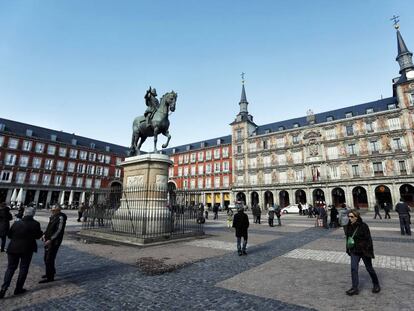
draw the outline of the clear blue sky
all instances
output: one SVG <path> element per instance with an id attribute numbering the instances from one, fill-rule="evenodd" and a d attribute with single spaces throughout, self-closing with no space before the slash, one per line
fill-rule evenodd
<path id="1" fill-rule="evenodd" d="M 1 117 L 64 131 L 113 143 L 129 146 L 132 119 L 146 109 L 143 97 L 148 86 L 156 86 L 159 96 L 172 89 L 178 92 L 177 110 L 170 116 L 172 138 L 170 147 L 230 134 L 230 124 L 238 112 L 241 89 L 240 72 L 245 72 L 248 108 L 258 125 L 304 116 L 309 108 L 316 113 L 375 100 L 392 95 L 391 79 L 398 75 L 396 35 L 389 18 L 394 14 L 400 15 L 401 32 L 409 49 L 414 52 L 414 0 L 331 1 L 303 0 L 281 1 L 221 0 L 199 1 L 159 1 L 9 0 L 0 0 L 0 97 Z M 144 150 L 152 150 L 152 140 L 144 145 Z"/>

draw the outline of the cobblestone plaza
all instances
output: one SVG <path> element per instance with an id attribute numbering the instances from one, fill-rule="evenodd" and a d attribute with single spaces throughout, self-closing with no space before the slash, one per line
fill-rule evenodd
<path id="1" fill-rule="evenodd" d="M 10 290 L 0 304 L 0 310 L 317 310 L 414 310 L 413 280 L 414 276 L 414 238 L 400 235 L 397 214 L 391 213 L 392 220 L 373 220 L 373 213 L 367 212 L 361 216 L 369 224 L 374 243 L 375 258 L 373 262 L 380 279 L 382 290 L 380 294 L 372 294 L 370 277 L 362 266 L 360 270 L 361 293 L 357 296 L 347 297 L 344 292 L 351 286 L 350 261 L 344 250 L 344 241 L 342 228 L 325 230 L 314 226 L 315 219 L 297 215 L 282 215 L 282 227 L 269 227 L 264 219 L 261 224 L 253 224 L 250 213 L 248 256 L 237 256 L 233 229 L 227 229 L 224 212 L 217 221 L 208 220 L 205 227 L 206 235 L 201 239 L 195 239 L 144 248 L 80 240 L 76 234 L 80 227 L 74 211 L 67 211 L 68 217 L 67 232 L 57 258 L 57 281 L 41 285 L 37 283 L 44 271 L 42 248 L 34 257 L 26 283 L 27 293 L 16 298 Z M 3 252 L 0 256 L 0 273 L 3 277 L 7 262 L 7 256 Z M 36 217 L 45 228 L 49 214 L 39 211 Z"/>

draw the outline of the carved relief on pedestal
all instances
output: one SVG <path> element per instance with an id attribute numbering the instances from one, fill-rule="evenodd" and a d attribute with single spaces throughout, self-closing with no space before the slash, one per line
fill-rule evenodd
<path id="1" fill-rule="evenodd" d="M 167 185 L 167 183 L 168 177 L 165 175 L 156 175 L 156 182 L 155 182 L 157 186 L 163 186 Z"/>
<path id="2" fill-rule="evenodd" d="M 128 176 L 127 179 L 127 187 L 131 187 L 142 186 L 144 183 L 144 175 L 138 175 L 134 176 Z"/>
<path id="3" fill-rule="evenodd" d="M 390 151 L 392 150 L 390 142 L 390 139 L 388 135 L 382 135 L 381 138 L 382 151 L 384 152 L 386 151 Z"/>

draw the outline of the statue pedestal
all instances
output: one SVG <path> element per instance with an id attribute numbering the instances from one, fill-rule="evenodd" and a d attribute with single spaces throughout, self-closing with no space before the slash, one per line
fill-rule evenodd
<path id="1" fill-rule="evenodd" d="M 124 177 L 123 181 L 124 187 L 121 200 L 121 204 L 118 210 L 113 215 L 112 222 L 114 231 L 134 234 L 138 237 L 147 238 L 155 237 L 171 231 L 171 213 L 167 206 L 168 198 L 167 184 L 168 182 L 168 169 L 173 163 L 167 155 L 159 154 L 147 154 L 126 158 L 122 165 L 124 168 Z"/>

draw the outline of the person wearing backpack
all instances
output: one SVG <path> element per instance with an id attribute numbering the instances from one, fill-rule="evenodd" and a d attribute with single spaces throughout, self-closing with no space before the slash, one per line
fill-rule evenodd
<path id="1" fill-rule="evenodd" d="M 371 278 L 373 285 L 372 293 L 379 293 L 381 289 L 377 275 L 372 265 L 372 259 L 375 258 L 374 253 L 373 244 L 368 225 L 362 221 L 359 211 L 355 209 L 351 209 L 348 214 L 349 222 L 346 227 L 346 252 L 351 258 L 351 266 L 352 288 L 346 291 L 346 294 L 350 296 L 359 294 L 359 282 L 358 269 L 361 258 Z"/>

